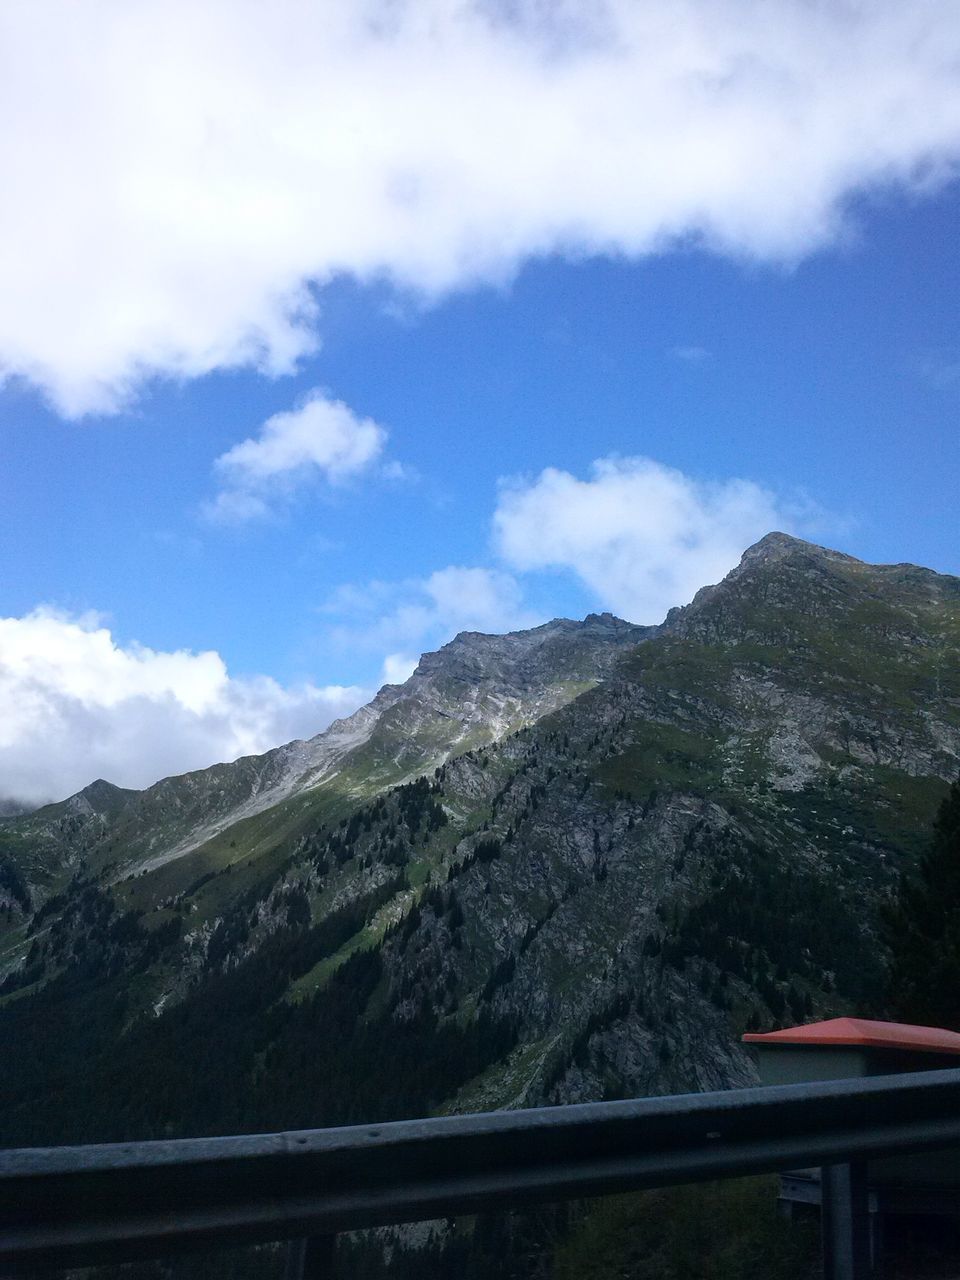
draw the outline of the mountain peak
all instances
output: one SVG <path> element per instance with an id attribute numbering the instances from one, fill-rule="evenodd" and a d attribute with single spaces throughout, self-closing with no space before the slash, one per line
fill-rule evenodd
<path id="1" fill-rule="evenodd" d="M 102 777 L 94 780 L 83 789 L 86 794 L 91 797 L 96 794 L 113 794 L 122 789 Z"/>
<path id="2" fill-rule="evenodd" d="M 78 809 L 87 809 L 95 813 L 105 814 L 118 810 L 128 798 L 137 794 L 134 790 L 122 788 L 102 778 L 98 778 L 69 799 L 67 803 Z"/>
<path id="3" fill-rule="evenodd" d="M 852 563 L 861 563 L 854 557 L 819 545 L 779 531 L 772 531 L 746 549 L 741 558 L 741 565 L 758 562 L 765 562 L 781 560 L 789 555 L 799 553 L 819 558 Z"/>
<path id="4" fill-rule="evenodd" d="M 585 617 L 581 626 L 616 628 L 620 629 L 629 628 L 636 628 L 636 624 L 630 623 L 609 611 L 598 613 L 590 613 Z"/>

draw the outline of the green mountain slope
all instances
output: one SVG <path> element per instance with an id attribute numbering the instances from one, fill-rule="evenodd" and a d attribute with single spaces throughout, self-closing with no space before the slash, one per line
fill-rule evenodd
<path id="1" fill-rule="evenodd" d="M 264 754 L 161 781 L 142 792 L 122 790 L 100 780 L 69 799 L 23 816 L 0 819 L 0 979 L 23 968 L 31 942 L 25 931 L 32 912 L 59 895 L 78 877 L 106 888 L 146 876 L 139 898 L 155 903 L 228 869 L 236 874 L 231 884 L 256 884 L 282 866 L 294 841 L 322 820 L 343 815 L 383 789 L 439 765 L 453 753 L 494 740 L 535 720 L 601 680 L 621 653 L 652 631 L 605 615 L 576 622 L 560 619 L 529 631 L 498 637 L 465 632 L 437 653 L 424 655 L 412 677 L 402 686 L 385 686 L 369 704 L 309 741 L 295 741 Z"/>
<path id="2" fill-rule="evenodd" d="M 754 1076 L 738 1040 L 745 1027 L 880 1007 L 884 959 L 877 935 L 878 908 L 921 849 L 931 817 L 960 764 L 960 581 L 910 566 L 874 566 L 773 534 L 746 553 L 740 567 L 658 628 L 632 634 L 610 619 L 560 625 L 570 665 L 515 637 L 462 639 L 420 667 L 435 702 L 423 709 L 414 690 L 392 702 L 340 772 L 322 807 L 294 796 L 233 826 L 234 857 L 200 871 L 199 849 L 118 881 L 87 869 L 32 915 L 13 907 L 22 958 L 0 1006 L 0 1075 L 8 1092 L 2 1142 L 109 1138 L 337 1123 L 439 1109 L 521 1105 L 748 1083 Z M 591 687 L 565 701 L 587 659 L 571 645 L 598 651 L 591 627 L 617 636 L 593 662 Z M 438 707 L 463 706 L 476 705 L 431 757 Z M 534 694 L 545 669 L 565 696 Z M 517 688 L 529 723 L 516 728 Z"/>

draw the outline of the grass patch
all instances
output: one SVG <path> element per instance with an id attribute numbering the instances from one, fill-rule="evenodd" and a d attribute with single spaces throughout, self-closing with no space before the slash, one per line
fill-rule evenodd
<path id="1" fill-rule="evenodd" d="M 222 913 L 241 892 L 274 870 L 279 871 L 300 835 L 314 831 L 322 821 L 330 821 L 353 807 L 340 796 L 324 789 L 291 799 L 232 825 L 193 851 L 115 886 L 118 901 L 127 906 L 146 907 L 178 894 L 186 886 L 197 885 L 191 899 L 198 907 L 197 919 L 211 918 Z M 230 875 L 221 874 L 231 867 Z"/>
<path id="2" fill-rule="evenodd" d="M 721 785 L 721 762 L 717 743 L 715 739 L 687 732 L 670 725 L 648 723 L 637 726 L 640 737 L 622 752 L 603 761 L 593 771 L 593 781 L 612 790 L 620 790 L 636 798 L 646 798 L 654 789 L 675 787 L 703 794 L 714 791 Z"/>
<path id="3" fill-rule="evenodd" d="M 376 931 L 368 926 L 360 930 L 332 955 L 323 958 L 309 970 L 290 985 L 283 997 L 285 1001 L 296 1004 L 314 995 L 324 987 L 334 972 L 342 966 L 348 958 L 360 950 L 372 948 L 377 942 Z"/>
<path id="4" fill-rule="evenodd" d="M 948 784 L 932 776 L 915 777 L 886 766 L 860 766 L 857 779 L 852 785 L 840 783 L 828 787 L 780 794 L 780 807 L 810 831 L 818 831 L 841 851 L 847 847 L 848 841 L 836 833 L 849 827 L 857 839 L 902 853 L 910 860 L 918 859 L 929 846 L 931 825 L 941 802 L 948 793 Z"/>

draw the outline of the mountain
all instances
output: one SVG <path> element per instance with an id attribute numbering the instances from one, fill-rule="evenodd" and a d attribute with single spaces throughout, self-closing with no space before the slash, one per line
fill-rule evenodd
<path id="1" fill-rule="evenodd" d="M 196 855 L 176 870 L 191 878 L 213 866 L 239 860 L 238 847 L 248 856 L 265 857 L 324 812 L 337 811 L 443 761 L 456 751 L 491 741 L 532 722 L 592 686 L 610 670 L 619 653 L 653 631 L 603 614 L 578 622 L 563 619 L 503 637 L 463 632 L 439 652 L 424 654 L 412 676 L 402 686 L 386 685 L 369 704 L 308 741 L 294 741 L 260 755 L 163 780 L 144 791 L 122 790 L 100 779 L 64 801 L 0 823 L 0 858 L 16 864 L 38 904 L 79 871 L 112 881 Z"/>
<path id="2" fill-rule="evenodd" d="M 0 1009 L 0 1071 L 9 1095 L 0 1142 L 58 1141 L 317 1125 L 408 1114 L 727 1086 L 755 1079 L 738 1039 L 745 1027 L 881 1009 L 885 958 L 878 934 L 879 908 L 923 849 L 931 818 L 960 766 L 960 580 L 909 565 L 877 566 L 774 533 L 746 552 L 739 567 L 655 628 L 633 628 L 606 615 L 503 637 L 461 636 L 352 718 L 310 742 L 128 794 L 98 783 L 70 801 L 2 824 L 9 903 L 2 951 L 9 971 Z"/>

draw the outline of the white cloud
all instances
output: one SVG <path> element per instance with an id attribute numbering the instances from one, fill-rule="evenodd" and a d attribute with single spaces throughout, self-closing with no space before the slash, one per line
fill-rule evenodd
<path id="1" fill-rule="evenodd" d="M 522 607 L 522 593 L 520 587 L 510 575 L 497 570 L 451 566 L 434 572 L 422 582 L 422 589 L 429 602 L 429 607 L 442 628 L 493 633 L 535 624 L 531 614 Z"/>
<path id="2" fill-rule="evenodd" d="M 303 685 L 285 688 L 269 677 L 231 678 L 219 653 L 162 652 L 136 645 L 121 647 L 95 616 L 73 618 L 49 609 L 39 609 L 21 618 L 0 618 L 0 797 L 39 803 L 67 796 L 101 776 L 119 785 L 143 788 L 163 776 L 262 751 L 289 740 L 318 733 L 334 718 L 351 712 L 369 698 L 369 691 L 353 687 Z"/>
<path id="3" fill-rule="evenodd" d="M 336 485 L 369 469 L 381 454 L 388 434 L 372 420 L 358 417 L 344 402 L 329 399 L 321 390 L 312 390 L 297 409 L 272 415 L 262 426 L 257 437 L 240 442 L 218 458 L 214 466 L 223 485 L 214 502 L 206 508 L 208 516 L 218 520 L 238 522 L 267 515 L 272 501 L 319 476 Z"/>
<path id="4" fill-rule="evenodd" d="M 402 653 L 391 653 L 384 658 L 382 666 L 382 681 L 386 684 L 403 684 L 413 673 L 418 663 L 418 658 Z"/>
<path id="5" fill-rule="evenodd" d="M 41 387 L 64 414 L 116 410 L 151 373 L 185 378 L 240 364 L 282 374 L 317 345 L 317 291 L 339 273 L 431 296 L 477 281 L 502 281 L 527 257 L 552 252 L 640 255 L 695 241 L 737 256 L 789 261 L 837 239 L 850 195 L 888 182 L 919 191 L 955 175 L 960 143 L 960 10 L 947 0 L 810 3 L 806 0 L 571 0 L 552 6 L 536 0 L 275 0 L 144 0 L 132 6 L 112 0 L 38 0 L 0 6 L 0 42 L 6 54 L 0 90 L 0 173 L 0 367 Z"/>
<path id="6" fill-rule="evenodd" d="M 410 654 L 440 646 L 460 631 L 499 633 L 535 625 L 545 620 L 524 606 L 521 586 L 511 574 L 492 568 L 449 566 L 422 578 L 389 583 L 375 581 L 362 586 L 348 585 L 340 588 L 322 611 L 337 619 L 328 632 L 329 640 L 336 646 L 388 652 L 383 674 L 409 672 Z"/>
<path id="7" fill-rule="evenodd" d="M 701 586 L 718 581 L 737 564 L 744 549 L 769 531 L 795 529 L 800 511 L 750 481 L 699 482 L 647 458 L 612 459 L 594 462 L 590 479 L 582 480 L 565 471 L 548 468 L 533 482 L 504 484 L 493 520 L 497 549 L 507 564 L 517 571 L 566 570 L 575 574 L 601 605 L 634 622 L 660 623 L 670 607 L 688 602 Z"/>

